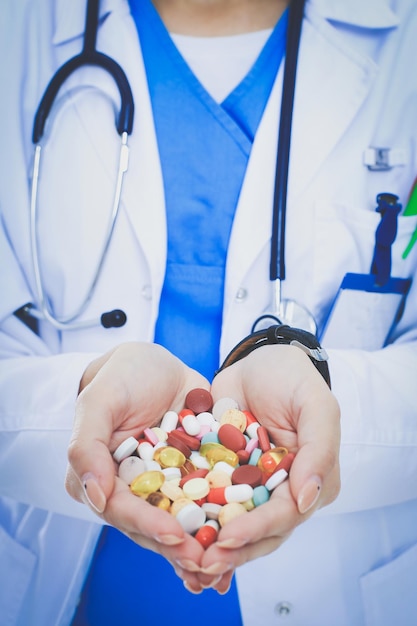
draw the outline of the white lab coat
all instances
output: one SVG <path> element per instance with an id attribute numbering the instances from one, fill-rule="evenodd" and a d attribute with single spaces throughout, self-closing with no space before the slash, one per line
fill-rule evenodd
<path id="1" fill-rule="evenodd" d="M 81 0 L 10 0 L 3 3 L 0 27 L 1 128 L 0 207 L 2 215 L 0 293 L 0 483 L 2 528 L 0 532 L 0 613 L 3 626 L 64 626 L 70 622 L 100 527 L 92 513 L 64 493 L 66 455 L 79 379 L 89 360 L 124 340 L 152 340 L 165 267 L 166 231 L 161 175 L 150 105 L 136 31 L 125 0 L 104 0 L 97 47 L 120 62 L 131 82 L 135 103 L 134 131 L 130 139 L 130 162 L 118 221 L 100 281 L 81 318 L 90 319 L 116 307 L 125 310 L 129 321 L 120 329 L 104 330 L 101 326 L 58 333 L 42 322 L 39 338 L 12 315 L 15 310 L 35 299 L 29 240 L 29 175 L 32 156 L 31 135 L 33 115 L 44 88 L 56 68 L 80 50 L 85 6 Z M 339 345 L 328 345 L 333 388 L 342 408 L 342 491 L 335 503 L 298 528 L 282 548 L 237 570 L 237 581 L 245 626 L 284 624 L 303 626 L 417 625 L 417 287 L 413 284 L 402 319 L 393 332 L 393 344 L 381 351 L 372 329 L 390 327 L 392 321 L 383 306 L 360 309 L 352 340 L 348 322 L 336 332 Z M 417 21 L 415 0 L 332 1 L 308 0 L 304 22 L 297 83 L 288 200 L 285 297 L 296 298 L 314 313 L 321 329 L 345 272 L 369 272 L 378 217 L 374 210 L 376 194 L 385 191 L 396 193 L 404 204 L 417 172 L 417 74 L 415 70 Z M 64 315 L 80 305 L 97 265 L 110 209 L 119 140 L 114 128 L 114 109 L 119 103 L 112 81 L 97 69 L 79 71 L 61 90 L 41 174 L 39 232 L 44 283 L 54 311 Z M 233 226 L 227 263 L 221 358 L 250 330 L 252 321 L 268 307 L 271 288 L 268 277 L 271 209 L 281 78 L 280 72 L 255 141 Z M 400 257 L 416 225 L 417 217 L 401 217 L 393 252 L 392 275 L 403 277 L 415 276 L 417 249 L 405 261 Z M 388 171 L 370 172 L 362 160 L 368 146 L 391 148 L 398 163 Z"/>

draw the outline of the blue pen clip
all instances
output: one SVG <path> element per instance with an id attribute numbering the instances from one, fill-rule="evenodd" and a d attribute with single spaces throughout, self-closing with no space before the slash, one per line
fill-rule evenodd
<path id="1" fill-rule="evenodd" d="M 371 272 L 375 277 L 375 283 L 379 286 L 383 286 L 388 282 L 391 272 L 391 248 L 397 234 L 397 230 L 398 214 L 400 213 L 402 206 L 398 201 L 398 197 L 390 193 L 382 193 L 377 196 L 377 204 L 376 211 L 381 214 L 381 219 L 375 233 L 375 245 L 373 258 L 371 266 Z"/>

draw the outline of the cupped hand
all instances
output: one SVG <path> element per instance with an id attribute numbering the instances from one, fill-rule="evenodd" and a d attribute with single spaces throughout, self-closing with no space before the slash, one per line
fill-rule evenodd
<path id="1" fill-rule="evenodd" d="M 162 347 L 155 344 L 133 342 L 121 345 L 93 362 L 87 367 L 80 384 L 80 392 L 77 400 L 73 433 L 68 452 L 69 463 L 66 480 L 67 491 L 75 500 L 87 503 L 101 519 L 117 528 L 137 543 L 161 554 L 167 558 L 189 587 L 198 589 L 197 573 L 203 552 L 201 545 L 184 531 L 173 516 L 151 505 L 141 498 L 133 495 L 128 486 L 117 477 L 116 465 L 111 455 L 122 441 L 131 436 L 137 438 L 145 428 L 156 425 L 168 409 L 180 410 L 183 406 L 186 394 L 193 388 L 210 388 L 209 384 L 204 377 L 188 367 Z"/>
<path id="2" fill-rule="evenodd" d="M 227 589 L 234 569 L 246 562 L 271 552 L 279 547 L 290 535 L 295 527 L 307 519 L 315 510 L 332 502 L 336 497 L 340 488 L 339 464 L 338 460 L 340 441 L 340 415 L 338 403 L 326 383 L 305 354 L 298 347 L 281 345 L 263 347 L 254 351 L 248 356 L 222 371 L 214 380 L 211 391 L 214 399 L 229 396 L 238 401 L 240 407 L 250 410 L 268 431 L 272 442 L 277 446 L 283 446 L 296 455 L 289 474 L 289 479 L 275 489 L 269 501 L 258 508 L 229 522 L 219 533 L 218 541 L 205 552 L 202 563 L 201 583 L 207 584 L 206 574 L 225 572 L 215 588 L 223 593 Z"/>

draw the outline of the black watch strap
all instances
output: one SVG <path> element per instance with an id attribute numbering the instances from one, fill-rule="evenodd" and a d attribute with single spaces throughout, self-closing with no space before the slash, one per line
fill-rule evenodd
<path id="1" fill-rule="evenodd" d="M 227 367 L 247 356 L 254 350 L 265 345 L 282 344 L 289 345 L 293 345 L 303 350 L 309 357 L 311 361 L 327 383 L 330 388 L 331 386 L 329 370 L 327 362 L 329 357 L 326 352 L 320 345 L 317 339 L 313 334 L 301 329 L 293 328 L 286 325 L 274 325 L 264 330 L 257 331 L 249 335 L 236 345 L 227 356 L 219 369 L 216 373 L 217 374 Z"/>

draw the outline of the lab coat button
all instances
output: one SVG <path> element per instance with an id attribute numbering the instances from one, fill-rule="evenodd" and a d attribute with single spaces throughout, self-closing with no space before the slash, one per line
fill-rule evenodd
<path id="1" fill-rule="evenodd" d="M 141 292 L 143 298 L 146 300 L 151 300 L 152 298 L 152 290 L 151 285 L 144 285 Z"/>
<path id="2" fill-rule="evenodd" d="M 282 618 L 289 617 L 292 612 L 293 608 L 291 604 L 290 603 L 285 601 L 280 601 L 275 607 L 274 611 L 278 616 Z"/>
<path id="3" fill-rule="evenodd" d="M 236 301 L 241 302 L 245 300 L 247 298 L 248 294 L 247 290 L 244 288 L 239 288 L 237 292 L 235 297 Z"/>

